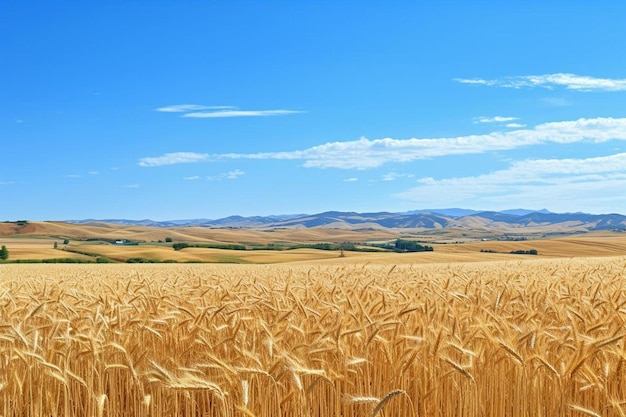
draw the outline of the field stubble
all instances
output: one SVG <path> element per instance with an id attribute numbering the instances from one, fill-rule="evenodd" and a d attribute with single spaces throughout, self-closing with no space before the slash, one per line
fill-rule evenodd
<path id="1" fill-rule="evenodd" d="M 622 257 L 425 265 L 50 265 L 0 265 L 0 414 L 4 416 L 327 416 L 398 415 L 407 416 L 498 416 L 625 415 L 626 385 L 623 380 L 626 356 L 626 259 Z"/>

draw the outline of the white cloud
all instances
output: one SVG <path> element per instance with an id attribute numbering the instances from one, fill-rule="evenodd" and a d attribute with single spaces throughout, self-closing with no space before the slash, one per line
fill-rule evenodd
<path id="1" fill-rule="evenodd" d="M 237 179 L 239 177 L 245 174 L 245 172 L 241 170 L 237 169 L 236 170 L 230 171 L 224 174 L 224 178 L 231 180 Z"/>
<path id="2" fill-rule="evenodd" d="M 301 113 L 301 111 L 287 110 L 255 110 L 251 111 L 239 110 L 218 110 L 220 111 L 202 112 L 195 112 L 184 114 L 182 118 L 219 118 L 242 117 L 258 117 L 277 116 Z"/>
<path id="3" fill-rule="evenodd" d="M 176 112 L 174 113 L 183 112 L 187 112 L 207 110 L 215 110 L 234 109 L 234 106 L 210 106 L 190 104 L 184 104 L 180 105 L 173 105 L 162 107 L 155 109 L 155 111 L 162 112 Z"/>
<path id="4" fill-rule="evenodd" d="M 516 117 L 494 116 L 496 117 L 479 117 L 475 119 L 474 123 L 501 123 L 510 122 L 520 119 Z"/>
<path id="5" fill-rule="evenodd" d="M 354 177 L 350 177 L 352 178 L 347 178 L 342 181 L 344 182 L 354 182 L 358 181 L 358 178 Z"/>
<path id="6" fill-rule="evenodd" d="M 241 176 L 245 175 L 245 172 L 241 170 L 237 169 L 224 173 L 222 173 L 216 176 L 211 176 L 207 177 L 207 180 L 214 181 L 230 180 L 234 180 L 240 177 Z"/>
<path id="7" fill-rule="evenodd" d="M 546 174 L 550 175 L 565 174 L 569 175 L 574 174 L 578 175 L 603 173 L 622 172 L 626 173 L 626 153 L 620 153 L 609 156 L 580 159 L 566 159 L 526 160 L 513 163 L 510 171 L 515 175 L 537 176 Z"/>
<path id="8" fill-rule="evenodd" d="M 201 178 L 198 176 L 191 176 L 189 177 L 185 177 L 182 179 L 187 180 L 197 180 Z"/>
<path id="9" fill-rule="evenodd" d="M 234 106 L 209 106 L 193 104 L 183 104 L 181 105 L 172 105 L 158 108 L 154 111 L 170 113 L 185 113 L 180 117 L 187 118 L 221 118 L 244 117 L 257 117 L 280 116 L 300 113 L 304 113 L 301 111 L 280 109 L 274 110 L 241 110 Z"/>
<path id="10" fill-rule="evenodd" d="M 596 118 L 571 121 L 544 123 L 531 128 L 477 135 L 472 135 L 448 138 L 400 139 L 385 138 L 372 140 L 364 138 L 354 141 L 327 143 L 302 150 L 275 152 L 266 152 L 243 154 L 234 153 L 218 154 L 175 153 L 141 159 L 139 165 L 145 167 L 223 159 L 282 160 L 302 160 L 304 167 L 313 168 L 362 169 L 375 168 L 387 163 L 399 163 L 451 155 L 476 154 L 489 152 L 511 150 L 527 146 L 551 143 L 564 144 L 580 142 L 605 142 L 611 140 L 626 140 L 626 118 Z"/>
<path id="11" fill-rule="evenodd" d="M 64 176 L 67 178 L 80 178 L 83 176 L 76 174 L 69 174 Z"/>
<path id="12" fill-rule="evenodd" d="M 89 171 L 88 174 L 94 176 L 99 174 L 99 172 L 97 171 Z"/>
<path id="13" fill-rule="evenodd" d="M 626 188 L 626 152 L 609 156 L 580 159 L 558 159 L 528 160 L 516 162 L 506 169 L 478 176 L 441 179 L 425 178 L 420 179 L 416 187 L 394 196 L 402 199 L 436 205 L 472 204 L 493 209 L 502 209 L 531 203 L 536 206 L 549 207 L 554 210 L 569 211 L 587 210 L 593 212 L 606 211 L 606 207 L 612 207 L 613 211 L 623 211 L 626 197 L 622 190 Z"/>
<path id="14" fill-rule="evenodd" d="M 553 89 L 557 87 L 562 87 L 566 89 L 585 92 L 596 91 L 626 91 L 626 79 L 620 79 L 598 78 L 567 73 L 556 73 L 552 74 L 521 76 L 512 76 L 496 79 L 487 79 L 477 78 L 469 79 L 457 78 L 453 80 L 461 83 L 519 89 L 525 87 L 531 88 L 538 87 Z"/>
<path id="15" fill-rule="evenodd" d="M 138 184 L 130 184 L 128 185 L 127 185 L 123 188 L 135 189 L 140 188 L 140 185 Z"/>
<path id="16" fill-rule="evenodd" d="M 176 152 L 174 153 L 168 153 L 158 157 L 146 157 L 139 160 L 139 165 L 143 167 L 152 167 L 185 163 L 194 163 L 210 159 L 208 154 L 189 152 Z"/>
<path id="17" fill-rule="evenodd" d="M 509 123 L 505 125 L 505 126 L 509 128 L 519 128 L 526 127 L 526 124 L 514 123 Z"/>
<path id="18" fill-rule="evenodd" d="M 403 178 L 411 178 L 415 176 L 412 174 L 406 174 L 393 172 L 389 172 L 389 173 L 383 175 L 381 179 L 383 180 L 381 181 L 395 181 L 396 179 Z"/>

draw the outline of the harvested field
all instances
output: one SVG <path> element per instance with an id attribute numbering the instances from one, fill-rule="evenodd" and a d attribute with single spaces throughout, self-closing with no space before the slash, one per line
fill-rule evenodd
<path id="1" fill-rule="evenodd" d="M 50 238 L 29 238 L 25 237 L 15 238 L 8 238 L 0 237 L 0 245 L 6 245 L 10 252 L 10 260 L 40 259 L 66 258 L 85 259 L 89 259 L 89 257 L 80 254 L 62 251 L 58 249 L 54 249 L 54 243 L 56 242 L 59 248 L 62 247 L 62 240 Z"/>
<path id="2" fill-rule="evenodd" d="M 51 236 L 57 236 L 83 240 L 90 239 L 102 239 L 113 240 L 124 239 L 137 241 L 156 242 L 169 237 L 176 241 L 224 243 L 253 242 L 261 244 L 276 242 L 294 243 L 309 242 L 348 241 L 359 241 L 371 239 L 394 239 L 398 234 L 388 230 L 378 230 L 362 231 L 318 228 L 302 229 L 240 229 L 196 227 L 161 228 L 155 227 L 120 225 L 108 223 L 75 224 L 60 222 L 30 222 L 26 225 L 22 226 L 10 223 L 0 223 L 0 236 L 28 236 L 32 237 Z"/>
<path id="3" fill-rule="evenodd" d="M 277 251 L 261 250 L 249 251 L 202 248 L 187 248 L 183 250 L 176 251 L 170 247 L 160 247 L 147 245 L 135 246 L 99 245 L 79 245 L 77 249 L 123 262 L 130 258 L 139 258 L 163 260 L 170 260 L 178 262 L 236 263 L 272 263 L 305 261 L 329 259 L 336 260 L 339 255 L 339 251 L 326 251 L 311 249 L 301 249 L 286 251 Z"/>
<path id="4" fill-rule="evenodd" d="M 109 258 L 119 262 L 124 262 L 132 258 L 160 261 L 225 263 L 345 263 L 375 263 L 398 264 L 494 261 L 515 260 L 521 256 L 509 253 L 518 250 L 537 250 L 540 257 L 566 257 L 619 256 L 626 255 L 626 233 L 610 232 L 596 232 L 557 238 L 512 241 L 500 240 L 482 240 L 471 236 L 459 241 L 409 234 L 408 239 L 416 240 L 434 247 L 434 252 L 408 253 L 344 251 L 345 257 L 339 258 L 341 252 L 309 249 L 276 251 L 270 250 L 260 250 L 248 251 L 189 247 L 178 251 L 172 250 L 172 244 L 182 242 L 219 245 L 237 244 L 252 247 L 271 245 L 285 246 L 303 244 L 356 242 L 356 246 L 376 251 L 376 247 L 366 247 L 365 242 L 389 243 L 400 237 L 399 231 L 385 230 L 371 230 L 363 232 L 323 228 L 272 230 L 236 229 L 217 229 L 197 227 L 163 228 L 117 225 L 102 223 L 79 225 L 57 222 L 33 222 L 22 226 L 12 223 L 0 223 L 0 244 L 6 245 L 10 253 L 9 261 L 20 260 L 62 258 L 77 258 L 95 261 L 97 257 Z M 111 243 L 119 240 L 142 243 L 138 246 L 116 245 Z M 93 256 L 85 256 L 75 252 L 61 251 L 65 248 Z M 70 241 L 68 246 L 60 244 L 66 239 Z M 52 248 L 55 241 L 59 244 L 57 250 Z"/>
<path id="5" fill-rule="evenodd" d="M 626 255 L 626 237 L 625 233 L 613 234 L 590 233 L 582 235 L 550 239 L 519 241 L 489 241 L 469 243 L 455 247 L 447 245 L 447 250 L 452 251 L 457 251 L 461 248 L 466 251 L 478 251 L 482 249 L 490 249 L 505 253 L 510 251 L 522 249 L 523 250 L 536 249 L 542 256 L 559 257 L 581 257 Z M 438 249 L 444 249 L 443 246 Z"/>
<path id="6" fill-rule="evenodd" d="M 537 250 L 540 258 L 559 258 L 605 256 L 610 257 L 626 254 L 626 236 L 622 235 L 616 236 L 590 235 L 552 239 L 513 242 L 509 241 L 486 241 L 456 244 L 434 244 L 434 252 L 400 253 L 386 252 L 362 252 L 344 251 L 344 257 L 340 258 L 340 251 L 304 249 L 277 251 L 267 250 L 233 250 L 189 247 L 178 251 L 173 250 L 170 244 L 144 244 L 137 246 L 114 245 L 72 241 L 67 249 L 95 255 L 91 257 L 60 249 L 66 248 L 58 239 L 21 237 L 0 237 L 0 244 L 6 245 L 10 251 L 10 260 L 63 258 L 70 257 L 95 260 L 95 256 L 106 257 L 123 263 L 131 258 L 141 258 L 162 261 L 224 263 L 259 263 L 263 264 L 282 263 L 307 263 L 311 262 L 332 264 L 341 263 L 409 264 L 463 262 L 478 262 L 516 260 L 528 257 L 509 253 L 515 250 Z M 59 243 L 59 250 L 52 249 L 55 241 Z M 486 250 L 495 252 L 481 252 Z"/>
<path id="7" fill-rule="evenodd" d="M 0 265 L 0 414 L 4 416 L 320 416 L 324 415 L 481 416 L 529 416 L 596 415 L 619 416 L 625 415 L 626 387 L 622 382 L 626 357 L 626 257 L 549 260 L 539 259 L 465 264 L 393 265 L 338 264 L 318 265 Z"/>

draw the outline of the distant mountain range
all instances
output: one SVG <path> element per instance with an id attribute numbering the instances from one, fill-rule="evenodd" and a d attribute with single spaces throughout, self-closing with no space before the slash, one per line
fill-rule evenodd
<path id="1" fill-rule="evenodd" d="M 100 222 L 116 224 L 149 226 L 154 227 L 191 227 L 236 228 L 308 228 L 319 227 L 351 229 L 363 228 L 426 229 L 462 228 L 491 230 L 514 229 L 531 227 L 546 228 L 560 228 L 567 231 L 626 230 L 626 216 L 619 214 L 555 213 L 544 210 L 537 211 L 522 209 L 500 211 L 481 211 L 454 208 L 448 209 L 419 210 L 400 213 L 386 212 L 365 213 L 330 211 L 317 214 L 304 214 L 243 217 L 233 216 L 214 220 L 206 219 L 172 220 L 166 221 L 110 219 L 100 219 L 72 220 L 67 222 L 79 224 Z"/>

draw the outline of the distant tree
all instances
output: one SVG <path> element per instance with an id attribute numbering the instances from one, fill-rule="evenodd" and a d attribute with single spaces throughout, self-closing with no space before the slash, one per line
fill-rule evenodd
<path id="1" fill-rule="evenodd" d="M 55 250 L 56 249 L 58 248 L 58 243 L 55 241 L 53 246 Z"/>
<path id="2" fill-rule="evenodd" d="M 509 252 L 512 254 L 517 254 L 534 255 L 538 255 L 538 251 L 536 249 L 532 249 L 530 250 L 516 250 Z"/>
<path id="3" fill-rule="evenodd" d="M 418 243 L 414 241 L 399 239 L 397 239 L 393 248 L 397 251 L 404 252 L 414 252 L 433 251 L 433 248 L 430 246 L 423 246 Z"/>
<path id="4" fill-rule="evenodd" d="M 165 240 L 165 242 L 171 243 L 173 241 L 171 237 L 166 237 Z"/>
<path id="5" fill-rule="evenodd" d="M 69 244 L 70 240 L 69 242 L 69 239 L 64 239 L 63 244 L 65 245 Z"/>
<path id="6" fill-rule="evenodd" d="M 9 252 L 7 248 L 3 245 L 0 249 L 0 260 L 7 260 L 9 257 Z"/>

